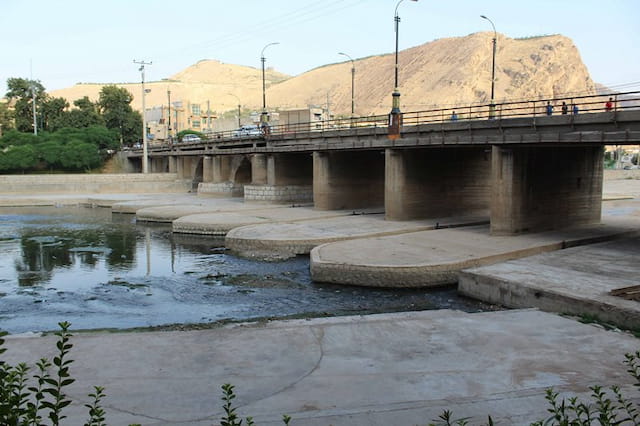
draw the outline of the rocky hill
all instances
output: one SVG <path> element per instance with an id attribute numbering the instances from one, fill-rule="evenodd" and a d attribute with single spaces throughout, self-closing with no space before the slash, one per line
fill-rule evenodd
<path id="1" fill-rule="evenodd" d="M 399 76 L 402 109 L 407 112 L 438 107 L 489 102 L 491 82 L 492 33 L 483 32 L 461 37 L 441 39 L 402 51 L 399 56 L 400 71 Z M 558 96 L 566 94 L 593 94 L 596 89 L 576 47 L 570 39 L 560 35 L 544 36 L 514 40 L 498 33 L 496 64 L 496 101 Z M 237 108 L 238 97 L 244 107 L 259 110 L 262 102 L 261 69 L 223 63 L 213 60 L 204 60 L 164 80 L 146 83 L 150 91 L 146 100 L 147 107 L 167 104 L 167 90 L 171 90 L 171 101 L 186 100 L 202 104 L 203 110 L 209 101 L 212 111 L 220 113 Z M 284 109 L 314 105 L 329 106 L 333 115 L 348 115 L 351 107 L 351 62 L 347 61 L 316 68 L 293 78 L 269 69 L 267 73 L 267 102 L 270 107 Z M 394 54 L 386 54 L 356 60 L 356 115 L 386 114 L 390 109 L 393 86 Z M 70 101 L 86 95 L 95 100 L 102 86 L 97 84 L 80 84 L 70 88 L 50 92 L 54 96 L 61 96 Z M 118 84 L 127 88 L 135 95 L 134 108 L 140 108 L 140 84 Z"/>

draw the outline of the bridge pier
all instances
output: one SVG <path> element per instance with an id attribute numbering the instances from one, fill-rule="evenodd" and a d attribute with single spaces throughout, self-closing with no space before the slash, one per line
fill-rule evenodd
<path id="1" fill-rule="evenodd" d="M 203 159 L 203 164 L 202 168 L 203 170 L 202 183 L 209 183 L 213 182 L 213 158 L 210 156 L 204 156 Z"/>
<path id="2" fill-rule="evenodd" d="M 313 198 L 316 210 L 334 210 L 376 207 L 382 207 L 384 203 L 385 158 L 380 151 L 360 151 L 326 152 L 315 151 L 313 155 Z"/>
<path id="3" fill-rule="evenodd" d="M 174 155 L 168 157 L 168 167 L 169 173 L 177 173 L 177 161 L 176 156 L 172 156 Z"/>
<path id="4" fill-rule="evenodd" d="M 252 184 L 244 186 L 244 195 L 246 201 L 259 201 L 305 203 L 313 201 L 312 183 L 313 177 L 313 163 L 311 155 L 307 153 L 285 153 L 281 154 L 255 154 L 252 158 Z"/>
<path id="5" fill-rule="evenodd" d="M 540 231 L 587 224 L 598 223 L 601 217 L 603 170 L 603 146 L 545 147 L 493 146 L 492 155 L 491 234 L 505 235 Z"/>
<path id="6" fill-rule="evenodd" d="M 491 168 L 490 154 L 483 148 L 457 148 L 397 149 L 387 149 L 385 153 L 385 218 L 389 220 L 406 220 L 475 214 L 488 214 L 490 198 Z"/>

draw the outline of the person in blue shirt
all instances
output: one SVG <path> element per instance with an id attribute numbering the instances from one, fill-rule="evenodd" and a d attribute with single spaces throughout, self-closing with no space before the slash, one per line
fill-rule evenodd
<path id="1" fill-rule="evenodd" d="M 458 120 L 458 116 L 456 112 L 454 111 L 453 111 L 450 118 L 452 122 L 453 121 L 457 121 Z"/>
<path id="2" fill-rule="evenodd" d="M 553 113 L 553 108 L 554 110 L 553 104 L 552 106 L 549 100 L 546 106 L 546 114 L 547 116 L 551 116 Z"/>
<path id="3" fill-rule="evenodd" d="M 572 109 L 574 115 L 577 115 L 579 112 L 579 108 L 577 104 L 573 104 Z"/>

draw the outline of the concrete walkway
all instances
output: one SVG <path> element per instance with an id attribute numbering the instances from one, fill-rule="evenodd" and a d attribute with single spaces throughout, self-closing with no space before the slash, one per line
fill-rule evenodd
<path id="1" fill-rule="evenodd" d="M 390 425 L 425 425 L 448 408 L 458 417 L 473 416 L 475 425 L 485 421 L 489 413 L 500 425 L 524 425 L 547 416 L 544 390 L 552 386 L 561 392 L 586 394 L 590 385 L 621 385 L 628 396 L 637 396 L 623 365 L 624 354 L 638 349 L 639 341 L 629 335 L 534 310 L 496 312 L 472 314 L 446 310 L 234 325 L 210 330 L 190 331 L 79 334 L 73 337 L 71 375 L 78 380 L 67 391 L 75 403 L 67 409 L 65 424 L 83 424 L 87 417 L 84 405 L 94 385 L 104 386 L 107 424 L 178 425 L 217 425 L 222 414 L 220 385 L 230 382 L 236 386 L 238 414 L 254 417 L 258 426 L 281 424 L 281 414 L 291 414 L 293 425 L 351 426 Z M 40 337 L 8 336 L 4 358 L 13 364 L 21 360 L 32 363 L 43 356 L 52 357 L 55 351 L 54 336 Z"/>

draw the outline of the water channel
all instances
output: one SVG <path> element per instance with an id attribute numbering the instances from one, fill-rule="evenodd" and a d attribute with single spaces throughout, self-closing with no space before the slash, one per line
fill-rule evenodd
<path id="1" fill-rule="evenodd" d="M 112 214 L 110 209 L 73 207 L 0 208 L 0 329 L 12 333 L 55 330 L 59 321 L 70 321 L 73 329 L 120 329 L 140 327 L 181 327 L 215 323 L 223 321 L 268 318 L 303 317 L 449 308 L 473 312 L 497 308 L 458 296 L 454 289 L 418 290 L 385 290 L 314 283 L 310 278 L 308 255 L 280 262 L 263 262 L 235 257 L 224 250 L 222 241 L 210 237 L 173 234 L 169 226 L 152 226 L 136 223 L 133 215 Z"/>

